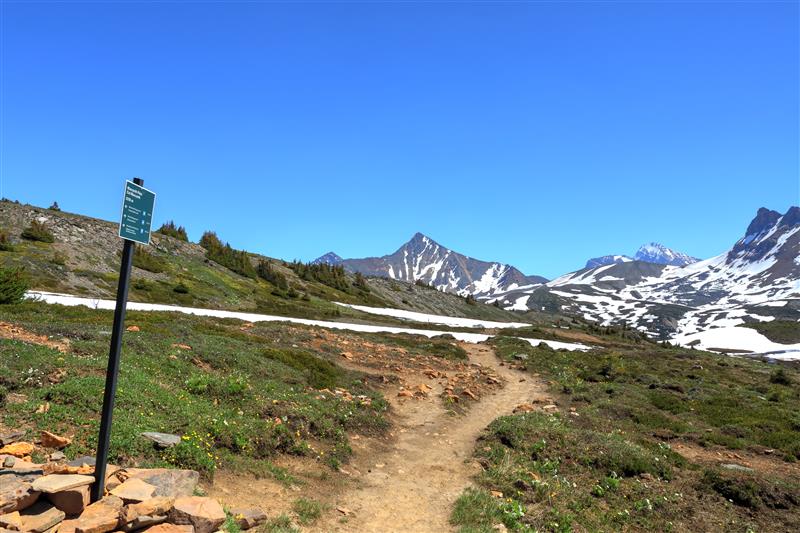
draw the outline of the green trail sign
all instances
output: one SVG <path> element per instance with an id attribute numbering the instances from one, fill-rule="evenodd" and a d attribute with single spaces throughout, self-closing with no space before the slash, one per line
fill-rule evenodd
<path id="1" fill-rule="evenodd" d="M 124 239 L 110 347 L 99 432 L 95 466 L 95 481 L 91 488 L 91 500 L 95 502 L 103 498 L 105 494 L 106 468 L 109 449 L 113 414 L 119 371 L 125 315 L 135 243 L 149 244 L 155 193 L 144 188 L 142 179 L 136 178 L 126 182 L 122 208 L 122 215 L 118 235 Z"/>
<path id="2" fill-rule="evenodd" d="M 146 245 L 150 244 L 150 236 L 153 211 L 155 200 L 155 193 L 131 181 L 126 181 L 119 232 L 119 237 Z"/>

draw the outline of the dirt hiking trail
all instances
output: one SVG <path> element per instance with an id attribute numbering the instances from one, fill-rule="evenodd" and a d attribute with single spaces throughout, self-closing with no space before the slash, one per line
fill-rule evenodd
<path id="1" fill-rule="evenodd" d="M 502 388 L 472 404 L 466 414 L 457 417 L 450 413 L 436 396 L 441 390 L 441 385 L 426 401 L 401 401 L 390 398 L 398 418 L 394 439 L 381 448 L 371 443 L 354 444 L 354 460 L 345 469 L 358 474 L 359 484 L 334 498 L 333 508 L 311 531 L 389 532 L 398 531 L 419 533 L 452 531 L 449 518 L 454 502 L 479 470 L 479 465 L 470 459 L 477 439 L 483 429 L 497 417 L 510 413 L 520 403 L 540 403 L 549 398 L 544 383 L 528 374 L 501 365 L 490 346 L 463 344 L 471 362 L 490 368 L 506 380 Z"/>

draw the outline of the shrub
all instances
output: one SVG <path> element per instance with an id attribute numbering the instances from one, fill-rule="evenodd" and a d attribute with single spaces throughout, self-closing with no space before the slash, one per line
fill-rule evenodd
<path id="1" fill-rule="evenodd" d="M 288 266 L 301 278 L 306 281 L 315 281 L 344 292 L 350 292 L 351 285 L 347 278 L 345 270 L 341 265 L 332 265 L 325 263 L 314 264 L 310 263 L 304 263 L 295 261 Z"/>
<path id="2" fill-rule="evenodd" d="M 167 263 L 163 259 L 148 251 L 142 247 L 137 245 L 134 251 L 133 262 L 133 266 L 154 273 L 161 273 L 165 271 L 167 267 Z"/>
<path id="3" fill-rule="evenodd" d="M 357 288 L 366 292 L 370 292 L 365 276 L 359 272 L 355 272 L 353 286 Z"/>
<path id="4" fill-rule="evenodd" d="M 173 289 L 174 292 L 180 294 L 188 294 L 190 291 L 189 287 L 184 284 L 185 283 L 179 282 Z"/>
<path id="5" fill-rule="evenodd" d="M 61 211 L 61 210 L 57 201 L 52 202 L 54 203 L 47 209 L 54 211 Z"/>
<path id="6" fill-rule="evenodd" d="M 61 252 L 55 251 L 51 260 L 52 263 L 60 266 L 64 266 L 65 265 L 67 260 L 67 256 Z"/>
<path id="7" fill-rule="evenodd" d="M 11 304 L 20 302 L 23 298 L 25 293 L 29 287 L 28 279 L 21 268 L 0 268 L 0 304 Z"/>
<path id="8" fill-rule="evenodd" d="M 786 372 L 784 368 L 777 368 L 771 373 L 769 381 L 774 384 L 784 385 L 788 386 L 792 384 L 792 380 L 790 376 Z"/>
<path id="9" fill-rule="evenodd" d="M 45 224 L 33 219 L 30 225 L 22 231 L 21 236 L 24 239 L 34 241 L 49 243 L 54 243 L 54 236 L 48 229 Z"/>
<path id="10" fill-rule="evenodd" d="M 188 242 L 188 236 L 186 230 L 183 226 L 178 226 L 171 220 L 164 223 L 156 232 L 164 235 L 169 236 L 182 241 Z"/>
<path id="11" fill-rule="evenodd" d="M 13 245 L 11 242 L 7 232 L 3 231 L 0 231 L 0 251 L 13 251 L 14 249 Z"/>
<path id="12" fill-rule="evenodd" d="M 270 261 L 261 259 L 257 265 L 256 270 L 258 277 L 259 277 L 270 283 L 280 290 L 288 290 L 288 282 L 285 276 L 281 273 L 274 269 Z"/>
<path id="13" fill-rule="evenodd" d="M 229 243 L 223 243 L 214 232 L 206 231 L 201 238 L 199 244 L 206 249 L 206 257 L 211 260 L 225 267 L 234 272 L 249 278 L 257 278 L 257 272 L 253 265 L 247 252 L 233 249 Z"/>

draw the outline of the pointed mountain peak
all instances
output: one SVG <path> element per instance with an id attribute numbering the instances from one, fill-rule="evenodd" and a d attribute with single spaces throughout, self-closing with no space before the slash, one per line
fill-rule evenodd
<path id="1" fill-rule="evenodd" d="M 779 212 L 762 207 L 761 207 L 754 218 L 749 225 L 746 232 L 745 237 L 756 236 L 773 227 L 782 216 Z M 787 213 L 788 216 L 792 211 L 791 209 Z"/>
<path id="2" fill-rule="evenodd" d="M 635 260 L 659 264 L 678 266 L 684 266 L 698 261 L 699 260 L 684 253 L 673 250 L 659 243 L 651 242 L 641 246 L 634 256 Z"/>
<path id="3" fill-rule="evenodd" d="M 792 206 L 787 211 L 782 217 L 780 221 L 781 226 L 792 226 L 800 225 L 800 207 Z"/>
<path id="4" fill-rule="evenodd" d="M 337 254 L 333 252 L 329 252 L 325 254 L 312 261 L 312 264 L 322 264 L 337 265 L 341 264 L 344 260 Z"/>

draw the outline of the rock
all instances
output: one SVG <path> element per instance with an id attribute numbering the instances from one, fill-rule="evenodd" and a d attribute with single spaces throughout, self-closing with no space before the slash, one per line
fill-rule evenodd
<path id="1" fill-rule="evenodd" d="M 61 449 L 67 446 L 71 443 L 71 439 L 61 436 L 52 433 L 47 431 L 42 431 L 40 440 L 42 446 L 46 448 L 50 448 Z"/>
<path id="2" fill-rule="evenodd" d="M 16 442 L 3 446 L 0 450 L 0 454 L 6 454 L 21 458 L 28 456 L 34 451 L 34 445 L 30 443 L 26 442 Z"/>
<path id="3" fill-rule="evenodd" d="M 169 517 L 170 522 L 180 525 L 193 525 L 196 533 L 213 533 L 226 521 L 226 515 L 222 507 L 216 500 L 206 497 L 190 496 L 176 499 L 173 508 L 170 512 Z"/>
<path id="4" fill-rule="evenodd" d="M 499 524 L 495 524 L 492 526 L 492 530 L 501 533 L 506 533 L 508 530 L 506 526 L 502 523 L 497 523 Z"/>
<path id="5" fill-rule="evenodd" d="M 13 456 L 9 455 L 4 458 L 4 459 L 2 464 L 4 468 L 13 468 L 16 462 L 16 458 Z"/>
<path id="6" fill-rule="evenodd" d="M 22 522 L 20 513 L 18 511 L 14 511 L 14 512 L 2 515 L 0 515 L 0 528 L 4 528 L 9 530 L 18 531 L 22 531 Z"/>
<path id="7" fill-rule="evenodd" d="M 731 464 L 725 464 L 719 465 L 723 468 L 730 470 L 732 470 L 744 472 L 754 472 L 754 469 L 752 468 L 737 464 L 733 463 L 729 463 Z"/>
<path id="8" fill-rule="evenodd" d="M 461 394 L 464 395 L 465 395 L 476 401 L 478 400 L 478 397 L 469 389 L 464 389 Z"/>
<path id="9" fill-rule="evenodd" d="M 178 435 L 156 432 L 145 432 L 140 435 L 154 442 L 158 448 L 169 448 L 176 445 L 181 442 L 181 437 Z"/>
<path id="10" fill-rule="evenodd" d="M 523 353 L 513 354 L 513 358 L 519 360 L 528 360 L 529 356 L 526 354 Z"/>
<path id="11" fill-rule="evenodd" d="M 94 467 L 96 463 L 96 458 L 88 456 L 83 456 L 68 462 L 67 465 L 73 467 L 90 466 Z"/>
<path id="12" fill-rule="evenodd" d="M 64 453 L 60 451 L 58 451 L 51 453 L 47 458 L 51 461 L 63 461 L 66 457 Z"/>
<path id="13" fill-rule="evenodd" d="M 138 517 L 130 522 L 124 524 L 120 527 L 122 531 L 130 532 L 131 531 L 136 531 L 144 528 L 148 528 L 166 522 L 167 518 L 167 515 L 143 515 Z"/>
<path id="14" fill-rule="evenodd" d="M 167 497 L 155 497 L 139 503 L 131 504 L 125 507 L 121 514 L 121 518 L 124 523 L 129 523 L 134 521 L 138 518 L 144 516 L 152 516 L 167 515 L 174 505 L 174 499 Z"/>
<path id="15" fill-rule="evenodd" d="M 34 504 L 38 498 L 40 493 L 33 489 L 31 483 L 19 479 L 15 476 L 11 475 L 0 476 L 0 514 L 23 510 Z"/>
<path id="16" fill-rule="evenodd" d="M 191 525 L 183 525 L 169 524 L 165 523 L 149 528 L 146 533 L 195 533 L 195 528 Z"/>
<path id="17" fill-rule="evenodd" d="M 19 441 L 25 434 L 25 430 L 12 430 L 4 433 L 0 433 L 0 446 L 4 446 Z"/>
<path id="18" fill-rule="evenodd" d="M 164 496 L 176 498 L 193 495 L 199 480 L 199 473 L 192 470 L 164 469 L 128 469 L 127 471 L 129 478 L 138 478 L 156 487 L 153 497 Z"/>
<path id="19" fill-rule="evenodd" d="M 503 492 L 494 490 L 491 490 L 490 493 L 494 498 L 497 498 L 502 499 L 503 497 Z"/>
<path id="20" fill-rule="evenodd" d="M 47 494 L 47 499 L 57 508 L 66 514 L 71 516 L 81 514 L 90 502 L 90 489 L 89 485 L 84 485 L 79 487 L 50 494 Z"/>
<path id="21" fill-rule="evenodd" d="M 91 485 L 94 481 L 94 477 L 86 475 L 74 474 L 51 474 L 36 479 L 33 484 L 33 489 L 37 491 L 48 493 L 55 493 L 72 489 L 86 485 Z"/>
<path id="22" fill-rule="evenodd" d="M 22 531 L 37 533 L 43 533 L 63 521 L 65 517 L 65 513 L 48 503 L 41 500 L 21 513 Z"/>
<path id="23" fill-rule="evenodd" d="M 106 533 L 115 530 L 119 524 L 120 512 L 124 504 L 121 499 L 113 495 L 104 497 L 100 500 L 89 505 L 80 516 L 75 523 L 75 533 Z"/>
<path id="24" fill-rule="evenodd" d="M 532 412 L 535 410 L 534 406 L 528 403 L 522 403 L 524 404 L 520 404 L 514 408 L 512 412 L 515 414 Z"/>
<path id="25" fill-rule="evenodd" d="M 399 397 L 412 397 L 414 393 L 409 390 L 402 390 L 397 393 L 398 398 Z"/>
<path id="26" fill-rule="evenodd" d="M 117 487 L 110 491 L 114 496 L 120 497 L 126 503 L 132 502 L 137 503 L 151 498 L 155 491 L 156 487 L 138 478 L 133 478 L 127 480 Z"/>
<path id="27" fill-rule="evenodd" d="M 264 512 L 259 509 L 253 508 L 235 508 L 230 510 L 232 516 L 239 528 L 243 530 L 247 530 L 259 526 L 267 521 L 268 517 Z"/>
<path id="28" fill-rule="evenodd" d="M 542 408 L 543 410 L 548 411 L 556 410 L 557 408 L 557 406 L 553 404 L 547 404 L 549 405 L 544 405 Z"/>
<path id="29" fill-rule="evenodd" d="M 140 328 L 139 327 L 135 325 L 131 325 L 126 328 L 126 331 L 131 332 L 139 332 L 140 330 Z"/>

